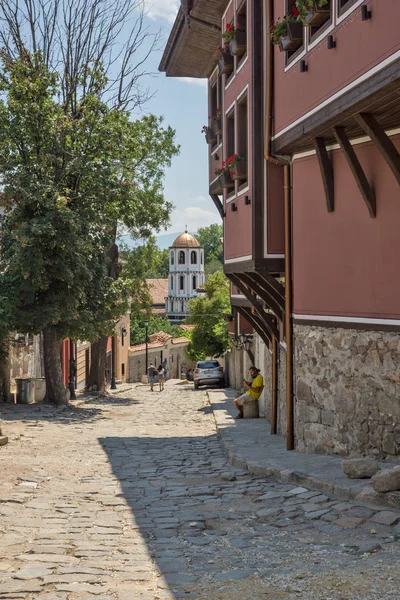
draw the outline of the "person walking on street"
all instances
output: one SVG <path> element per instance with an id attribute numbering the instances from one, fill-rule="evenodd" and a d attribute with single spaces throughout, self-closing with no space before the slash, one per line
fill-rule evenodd
<path id="1" fill-rule="evenodd" d="M 152 362 L 150 365 L 148 369 L 148 378 L 150 385 L 150 391 L 154 391 L 153 386 L 154 388 L 154 383 L 156 382 L 157 370 Z"/>
<path id="2" fill-rule="evenodd" d="M 168 378 L 168 360 L 169 359 L 165 358 L 162 364 L 165 376 L 165 380 L 169 379 Z"/>
<path id="3" fill-rule="evenodd" d="M 164 391 L 165 373 L 163 365 L 164 364 L 160 364 L 158 368 L 158 379 L 160 388 L 159 391 Z"/>

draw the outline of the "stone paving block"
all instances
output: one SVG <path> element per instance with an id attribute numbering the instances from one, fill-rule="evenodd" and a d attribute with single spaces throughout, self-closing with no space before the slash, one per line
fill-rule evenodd
<path id="1" fill-rule="evenodd" d="M 289 491 L 288 494 L 293 495 L 297 495 L 307 493 L 309 490 L 307 488 L 301 487 L 297 487 Z"/>
<path id="2" fill-rule="evenodd" d="M 342 517 L 340 518 L 333 523 L 343 528 L 348 529 L 354 529 L 360 526 L 365 520 L 366 519 L 361 518 L 351 517 Z"/>
<path id="3" fill-rule="evenodd" d="M 391 511 L 382 511 L 377 513 L 369 519 L 370 521 L 384 525 L 396 525 L 400 520 L 400 512 L 396 513 Z"/>
<path id="4" fill-rule="evenodd" d="M 258 518 L 267 518 L 276 516 L 282 512 L 282 508 L 266 508 L 259 510 L 255 513 Z"/>
<path id="5" fill-rule="evenodd" d="M 23 567 L 12 576 L 16 579 L 25 580 L 35 579 L 38 578 L 42 578 L 47 575 L 51 575 L 53 570 L 40 566 L 32 566 L 30 567 Z"/>
<path id="6" fill-rule="evenodd" d="M 318 519 L 324 515 L 330 512 L 330 511 L 329 507 L 328 509 L 324 509 L 315 511 L 310 511 L 305 513 L 305 517 L 308 519 L 313 520 Z"/>

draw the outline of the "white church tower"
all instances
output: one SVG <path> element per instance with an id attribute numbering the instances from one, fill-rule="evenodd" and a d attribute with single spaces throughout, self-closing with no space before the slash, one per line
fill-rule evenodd
<path id="1" fill-rule="evenodd" d="M 190 314 L 188 305 L 190 300 L 200 295 L 205 283 L 204 262 L 204 250 L 200 245 L 198 240 L 188 232 L 186 227 L 185 232 L 177 237 L 172 245 L 169 249 L 169 294 L 166 298 L 166 315 L 171 322 L 179 323 Z"/>

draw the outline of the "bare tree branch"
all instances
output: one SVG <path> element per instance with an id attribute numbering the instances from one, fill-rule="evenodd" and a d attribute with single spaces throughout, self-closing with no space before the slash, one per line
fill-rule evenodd
<path id="1" fill-rule="evenodd" d="M 130 110 L 141 107 L 150 97 L 149 90 L 142 85 L 146 78 L 152 75 L 144 66 L 149 56 L 159 46 L 160 32 L 152 32 L 145 24 L 144 0 L 0 0 L 0 46 L 11 59 L 15 59 L 23 53 L 25 49 L 32 53 L 40 51 L 48 68 L 59 73 L 62 92 L 61 100 L 66 110 L 76 111 L 78 106 L 93 89 L 97 82 L 96 71 L 101 67 L 107 79 L 103 98 L 110 106 Z"/>

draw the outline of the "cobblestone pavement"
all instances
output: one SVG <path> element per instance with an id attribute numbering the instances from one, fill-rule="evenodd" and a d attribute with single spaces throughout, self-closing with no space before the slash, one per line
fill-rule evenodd
<path id="1" fill-rule="evenodd" d="M 49 600 L 137 600 L 187 598 L 214 600 L 290 599 L 317 600 L 395 600 L 400 598 L 400 512 L 344 502 L 315 491 L 249 475 L 229 466 L 216 432 L 213 416 L 207 404 L 206 392 L 168 382 L 167 391 L 150 393 L 143 385 L 132 386 L 131 390 L 60 411 L 45 406 L 7 407 L 2 411 L 10 443 L 0 449 L 2 487 L 0 493 L 0 599 Z"/>

